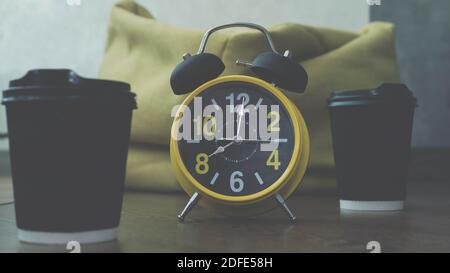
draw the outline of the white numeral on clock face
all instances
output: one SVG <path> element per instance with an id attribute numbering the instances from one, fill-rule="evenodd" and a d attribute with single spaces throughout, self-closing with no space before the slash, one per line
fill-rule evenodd
<path id="1" fill-rule="evenodd" d="M 248 104 L 250 100 L 250 96 L 246 93 L 239 93 L 236 97 L 236 99 L 238 103 L 238 105 L 241 105 L 242 103 L 242 107 L 244 107 Z M 234 111 L 235 109 L 235 98 L 234 93 L 230 93 L 229 95 L 225 97 L 228 101 L 230 106 L 231 111 Z"/>
<path id="2" fill-rule="evenodd" d="M 241 178 L 243 177 L 243 173 L 239 171 L 236 171 L 232 173 L 230 179 L 230 187 L 233 192 L 240 192 L 243 190 L 244 186 L 244 182 Z"/>
<path id="3" fill-rule="evenodd" d="M 236 97 L 237 101 L 241 102 L 244 106 L 248 104 L 250 100 L 250 98 L 248 94 L 246 93 L 240 93 L 239 95 L 238 93 L 237 99 Z"/>

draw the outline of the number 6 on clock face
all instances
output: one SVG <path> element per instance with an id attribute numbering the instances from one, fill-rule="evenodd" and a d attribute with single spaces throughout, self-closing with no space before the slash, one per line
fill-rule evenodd
<path id="1" fill-rule="evenodd" d="M 243 173 L 239 171 L 236 171 L 232 173 L 230 179 L 230 187 L 233 192 L 240 192 L 243 190 L 244 186 L 244 182 L 242 179 Z"/>

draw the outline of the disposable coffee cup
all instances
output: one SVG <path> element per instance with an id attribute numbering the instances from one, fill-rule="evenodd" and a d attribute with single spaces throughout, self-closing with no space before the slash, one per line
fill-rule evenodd
<path id="1" fill-rule="evenodd" d="M 341 209 L 377 211 L 402 210 L 406 196 L 407 179 L 410 160 L 413 117 L 416 101 L 409 89 L 403 84 L 386 83 L 373 90 L 364 90 L 342 91 L 333 92 L 328 101 L 329 108 L 338 191 Z"/>
<path id="2" fill-rule="evenodd" d="M 128 83 L 83 78 L 70 70 L 32 70 L 20 79 L 11 81 L 8 89 L 3 92 L 2 102 L 6 107 L 16 218 L 19 240 L 32 243 L 55 244 L 65 244 L 70 241 L 85 243 L 108 241 L 116 238 L 120 219 L 132 112 L 136 107 L 135 95 L 131 92 Z"/>

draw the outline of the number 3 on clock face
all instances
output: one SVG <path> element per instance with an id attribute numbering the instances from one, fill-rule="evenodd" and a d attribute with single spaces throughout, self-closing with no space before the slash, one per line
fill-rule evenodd
<path id="1" fill-rule="evenodd" d="M 214 116 L 203 117 L 195 120 L 197 130 L 202 130 L 203 136 L 200 141 L 181 140 L 177 142 L 178 150 L 182 163 L 187 171 L 198 187 L 206 191 L 215 193 L 223 197 L 229 196 L 233 197 L 254 195 L 273 187 L 285 173 L 293 157 L 295 145 L 295 132 L 292 119 L 292 115 L 284 103 L 272 92 L 258 85 L 246 82 L 230 81 L 213 85 L 195 95 L 202 98 L 203 109 L 212 104 L 222 109 L 225 119 L 227 109 L 233 112 L 233 120 L 223 120 L 224 128 L 219 128 Z M 262 150 L 261 145 L 270 141 L 263 141 L 259 134 L 258 124 L 249 124 L 250 119 L 247 112 L 241 118 L 238 112 L 248 105 L 254 105 L 257 109 L 263 105 L 267 107 L 266 116 L 262 116 L 261 111 L 258 112 L 258 119 L 267 118 L 267 133 L 277 132 L 279 137 L 271 140 L 277 143 L 276 148 L 268 151 Z M 234 123 L 232 135 L 236 136 L 238 128 L 244 128 L 245 137 L 241 139 L 226 138 L 226 131 L 230 122 Z M 224 137 L 211 140 L 205 139 L 205 135 L 211 136 L 218 132 Z M 250 128 L 256 131 L 257 139 L 250 138 Z M 194 114 L 194 104 L 192 99 L 187 105 Z M 244 119 L 243 127 L 238 126 Z M 190 130 L 194 133 L 194 124 Z"/>

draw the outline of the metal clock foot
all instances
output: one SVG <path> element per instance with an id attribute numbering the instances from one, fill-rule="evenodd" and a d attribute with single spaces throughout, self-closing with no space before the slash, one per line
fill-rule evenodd
<path id="1" fill-rule="evenodd" d="M 278 193 L 275 196 L 275 198 L 276 200 L 283 209 L 287 214 L 292 222 L 296 220 L 296 217 L 291 211 L 287 205 L 286 202 L 282 196 Z"/>
<path id="2" fill-rule="evenodd" d="M 183 222 L 185 217 L 187 216 L 192 209 L 198 202 L 200 198 L 200 196 L 197 191 L 191 197 L 183 210 L 178 216 L 178 218 L 179 222 Z"/>

